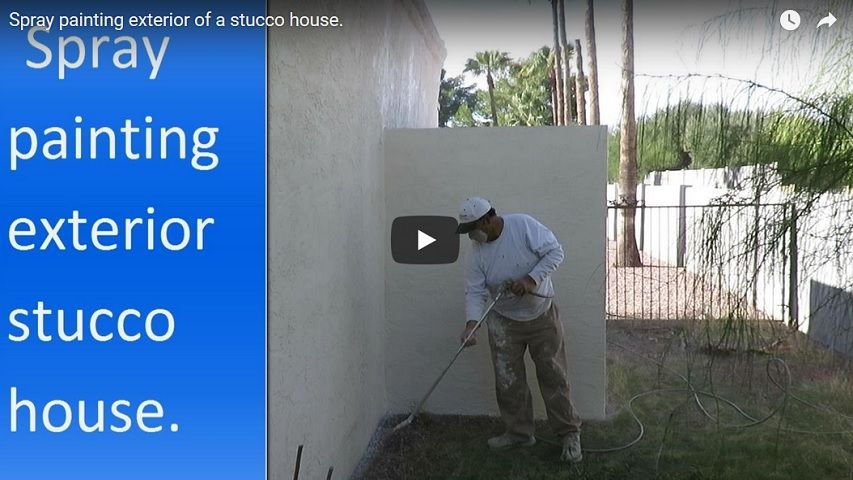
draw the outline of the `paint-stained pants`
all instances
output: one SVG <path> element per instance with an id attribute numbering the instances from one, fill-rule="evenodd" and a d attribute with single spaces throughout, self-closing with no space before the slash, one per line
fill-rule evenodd
<path id="1" fill-rule="evenodd" d="M 511 320 L 493 311 L 487 322 L 494 369 L 497 403 L 508 434 L 528 436 L 534 434 L 534 418 L 531 393 L 528 386 L 524 358 L 525 352 L 528 348 L 536 370 L 536 375 L 547 413 L 548 420 L 554 434 L 560 436 L 580 431 L 581 421 L 570 399 L 570 389 L 567 373 L 567 361 L 562 328 L 556 304 L 552 302 L 551 307 L 537 319 L 524 322 Z"/>

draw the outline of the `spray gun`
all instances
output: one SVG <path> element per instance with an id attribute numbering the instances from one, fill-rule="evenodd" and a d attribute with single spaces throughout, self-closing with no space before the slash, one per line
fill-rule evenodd
<path id="1" fill-rule="evenodd" d="M 419 412 L 423 405 L 444 377 L 459 356 L 466 347 L 469 341 L 476 333 L 480 327 L 486 320 L 489 314 L 499 300 L 506 295 L 515 296 L 509 293 L 508 286 L 507 282 L 495 296 L 476 323 L 474 327 L 463 340 L 459 348 L 453 356 L 448 364 L 437 378 L 432 384 L 426 393 L 420 400 L 407 418 L 394 427 L 393 432 L 411 424 Z M 554 296 L 548 296 L 529 291 L 528 294 L 541 298 L 551 298 Z"/>
<path id="2" fill-rule="evenodd" d="M 425 402 L 429 397 L 465 348 L 467 343 L 476 333 L 480 326 L 484 323 L 497 301 L 505 294 L 505 290 L 502 289 L 494 298 L 484 311 L 481 317 L 477 322 L 475 326 L 462 342 L 459 348 L 453 356 L 449 363 L 430 387 L 424 396 L 420 400 L 407 418 L 394 427 L 393 432 L 411 424 Z"/>

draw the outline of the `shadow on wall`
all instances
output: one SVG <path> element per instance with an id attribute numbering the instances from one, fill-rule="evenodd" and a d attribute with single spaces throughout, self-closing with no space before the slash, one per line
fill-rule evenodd
<path id="1" fill-rule="evenodd" d="M 818 342 L 843 354 L 853 356 L 853 294 L 843 289 L 810 280 L 810 317 L 808 333 L 809 337 Z"/>

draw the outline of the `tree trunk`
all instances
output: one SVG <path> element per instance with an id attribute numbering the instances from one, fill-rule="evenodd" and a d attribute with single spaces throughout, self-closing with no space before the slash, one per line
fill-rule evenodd
<path id="1" fill-rule="evenodd" d="M 576 61 L 576 68 L 577 72 L 575 81 L 576 87 L 577 123 L 580 125 L 586 125 L 586 103 L 584 91 L 586 84 L 586 80 L 584 76 L 582 54 L 580 39 L 575 39 L 575 46 L 574 50 Z"/>
<path id="2" fill-rule="evenodd" d="M 556 78 L 556 101 L 555 110 L 557 114 L 555 118 L 555 125 L 564 125 L 563 110 L 563 86 L 562 63 L 562 52 L 559 41 L 558 10 L 557 0 L 550 0 L 552 7 L 553 33 L 554 39 L 554 70 Z"/>
<path id="3" fill-rule="evenodd" d="M 575 85 L 576 85 L 576 79 L 575 75 L 571 75 L 568 79 L 568 91 L 567 106 L 569 110 L 567 114 L 573 124 L 577 124 L 577 105 Z"/>
<path id="4" fill-rule="evenodd" d="M 494 83 L 492 75 L 490 70 L 487 70 L 487 80 L 489 97 L 490 101 L 490 105 L 492 117 L 492 126 L 499 127 L 498 121 L 495 102 L 494 93 Z"/>
<path id="5" fill-rule="evenodd" d="M 551 94 L 551 108 L 552 114 L 551 125 L 557 125 L 557 92 L 556 83 L 555 72 L 552 67 L 549 73 L 549 86 Z"/>
<path id="6" fill-rule="evenodd" d="M 589 125 L 600 125 L 600 115 L 598 89 L 598 77 L 594 17 L 594 11 L 593 0 L 587 0 L 585 26 L 587 41 L 587 52 L 589 59 L 589 74 L 587 80 L 590 100 Z"/>
<path id="7" fill-rule="evenodd" d="M 622 52 L 623 56 L 622 79 L 623 100 L 622 105 L 622 119 L 620 127 L 619 195 L 621 227 L 617 233 L 617 249 L 615 266 L 624 267 L 636 267 L 642 265 L 637 246 L 635 231 L 637 176 L 637 135 L 635 118 L 633 21 L 633 0 L 623 0 L 623 10 L 624 18 Z"/>
<path id="8" fill-rule="evenodd" d="M 565 5 L 564 0 L 558 0 L 558 4 L 559 12 L 558 16 L 559 20 L 558 27 L 563 59 L 563 83 L 562 87 L 563 97 L 562 101 L 564 124 L 567 125 L 574 123 L 575 117 L 573 114 L 573 104 L 572 97 L 574 81 L 570 70 L 570 49 L 567 41 L 565 17 Z"/>

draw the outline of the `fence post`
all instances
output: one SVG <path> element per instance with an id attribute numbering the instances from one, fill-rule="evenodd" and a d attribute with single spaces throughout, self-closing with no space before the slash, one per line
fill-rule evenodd
<path id="1" fill-rule="evenodd" d="M 612 224 L 613 232 L 613 236 L 612 240 L 617 242 L 618 236 L 618 209 L 612 209 L 613 217 Z M 619 193 L 619 185 L 615 183 L 613 188 L 614 194 L 613 199 L 614 205 L 618 205 Z"/>
<path id="2" fill-rule="evenodd" d="M 676 259 L 677 267 L 685 267 L 686 233 L 686 189 L 689 187 L 685 185 L 681 185 L 679 189 L 679 202 L 677 222 L 676 249 Z"/>
<path id="3" fill-rule="evenodd" d="M 752 257 L 752 268 L 753 274 L 751 282 L 752 296 L 752 306 L 757 313 L 758 309 L 758 291 L 759 275 L 760 271 L 759 266 L 759 249 L 761 244 L 759 239 L 760 235 L 761 205 L 760 194 L 754 206 L 754 212 L 752 237 L 753 237 L 752 243 L 754 246 Z M 771 311 L 771 317 L 774 317 L 773 313 Z M 778 208 L 776 207 L 764 207 L 767 208 Z M 784 210 L 782 216 L 784 217 Z"/>
<path id="4" fill-rule="evenodd" d="M 789 249 L 790 262 L 789 283 L 789 326 L 799 329 L 798 312 L 798 250 L 797 239 L 798 235 L 797 228 L 797 212 L 795 204 L 791 203 L 791 219 Z"/>
<path id="5" fill-rule="evenodd" d="M 640 207 L 639 211 L 640 215 L 639 242 L 639 250 L 644 251 L 645 223 L 646 211 L 645 207 L 646 201 L 646 185 L 647 184 L 643 183 L 637 186 L 639 187 L 638 191 L 638 203 Z"/>

